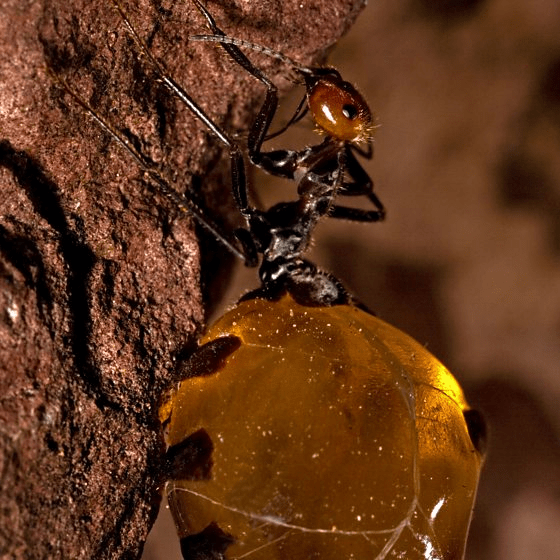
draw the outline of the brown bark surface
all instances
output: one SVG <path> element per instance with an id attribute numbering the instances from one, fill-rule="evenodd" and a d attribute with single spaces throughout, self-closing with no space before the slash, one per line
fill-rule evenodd
<path id="1" fill-rule="evenodd" d="M 139 166 L 46 71 L 46 65 L 118 131 L 144 153 L 181 192 L 201 183 L 195 179 L 214 167 L 214 181 L 202 181 L 207 206 L 221 206 L 229 191 L 228 168 L 215 165 L 220 151 L 211 135 L 167 92 L 146 60 L 141 58 L 110 1 L 2 0 L 0 7 L 0 441 L 0 559 L 93 558 L 137 558 L 158 508 L 163 445 L 156 413 L 159 398 L 172 381 L 175 359 L 187 353 L 204 318 L 199 273 L 199 250 L 190 219 L 178 219 L 173 205 L 148 182 Z M 125 5 L 138 31 L 169 70 L 219 123 L 231 131 L 245 128 L 264 90 L 255 80 L 236 69 L 215 45 L 188 44 L 188 35 L 205 32 L 205 22 L 189 2 L 145 2 Z M 210 9 L 231 34 L 269 45 L 304 62 L 317 61 L 350 25 L 364 2 L 360 0 L 329 0 L 268 2 L 256 0 L 249 3 L 211 2 Z M 219 272 L 228 260 L 213 248 L 206 295 L 213 280 L 222 281 Z M 273 76 L 280 66 L 270 58 L 262 65 Z"/>

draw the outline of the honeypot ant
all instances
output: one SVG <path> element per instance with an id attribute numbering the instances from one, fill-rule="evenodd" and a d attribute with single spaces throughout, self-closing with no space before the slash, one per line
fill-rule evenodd
<path id="1" fill-rule="evenodd" d="M 462 558 L 482 459 L 480 416 L 469 408 L 453 375 L 421 346 L 405 334 L 361 309 L 337 279 L 303 258 L 315 226 L 325 216 L 369 223 L 383 220 L 386 213 L 357 157 L 372 158 L 372 115 L 362 96 L 334 69 L 302 66 L 279 53 L 227 36 L 199 0 L 192 0 L 207 22 L 212 35 L 193 36 L 193 40 L 218 42 L 234 61 L 266 86 L 266 97 L 249 133 L 246 158 L 240 144 L 213 122 L 185 90 L 169 76 L 138 35 L 118 0 L 112 0 L 141 53 L 156 68 L 161 80 L 230 151 L 233 195 L 247 226 L 234 232 L 238 243 L 230 241 L 190 200 L 181 198 L 133 146 L 100 117 L 59 78 L 71 95 L 135 158 L 161 190 L 183 210 L 188 211 L 249 266 L 260 266 L 261 287 L 245 297 L 210 329 L 185 367 L 188 374 L 168 406 L 162 407 L 161 418 L 167 426 L 169 484 L 167 490 L 185 558 L 239 558 L 303 560 L 310 557 L 385 558 L 389 555 L 412 558 Z M 244 46 L 284 60 L 305 82 L 306 102 L 279 133 L 268 134 L 278 103 L 277 87 L 240 51 Z M 295 181 L 299 199 L 261 210 L 250 204 L 245 171 L 246 159 L 268 173 Z M 308 112 L 324 135 L 323 143 L 300 150 L 262 150 L 266 139 L 281 133 Z M 369 211 L 338 205 L 338 196 L 364 196 L 374 207 Z"/>

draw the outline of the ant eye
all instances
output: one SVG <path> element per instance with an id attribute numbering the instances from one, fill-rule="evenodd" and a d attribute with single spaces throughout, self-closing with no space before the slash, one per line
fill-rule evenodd
<path id="1" fill-rule="evenodd" d="M 342 113 L 346 118 L 350 120 L 354 120 L 357 116 L 358 115 L 358 111 L 354 105 L 346 104 L 345 104 L 342 109 Z"/>

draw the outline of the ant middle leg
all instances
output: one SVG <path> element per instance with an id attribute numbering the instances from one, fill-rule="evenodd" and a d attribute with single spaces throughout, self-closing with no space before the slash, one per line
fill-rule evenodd
<path id="1" fill-rule="evenodd" d="M 352 149 L 357 149 L 353 146 L 346 150 L 343 157 L 345 170 L 351 180 L 344 180 L 339 191 L 339 195 L 352 197 L 361 196 L 365 196 L 375 209 L 373 210 L 364 210 L 357 208 L 338 205 L 333 205 L 328 217 L 360 222 L 372 222 L 383 221 L 386 215 L 386 211 L 384 206 L 373 190 L 373 182 L 362 166 L 353 154 Z M 370 148 L 369 154 L 357 150 L 360 155 L 369 155 L 368 160 L 373 156 Z"/>

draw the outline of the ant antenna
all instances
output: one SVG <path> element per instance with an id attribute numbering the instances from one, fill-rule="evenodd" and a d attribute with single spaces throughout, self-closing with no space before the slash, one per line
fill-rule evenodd
<path id="1" fill-rule="evenodd" d="M 233 45 L 239 47 L 244 47 L 266 55 L 270 57 L 275 58 L 292 67 L 303 74 L 315 75 L 316 71 L 313 68 L 305 66 L 295 61 L 289 57 L 268 47 L 250 42 L 245 40 L 223 35 L 216 34 L 212 35 L 204 34 L 199 35 L 193 35 L 189 37 L 189 40 L 201 42 L 214 42 Z"/>

